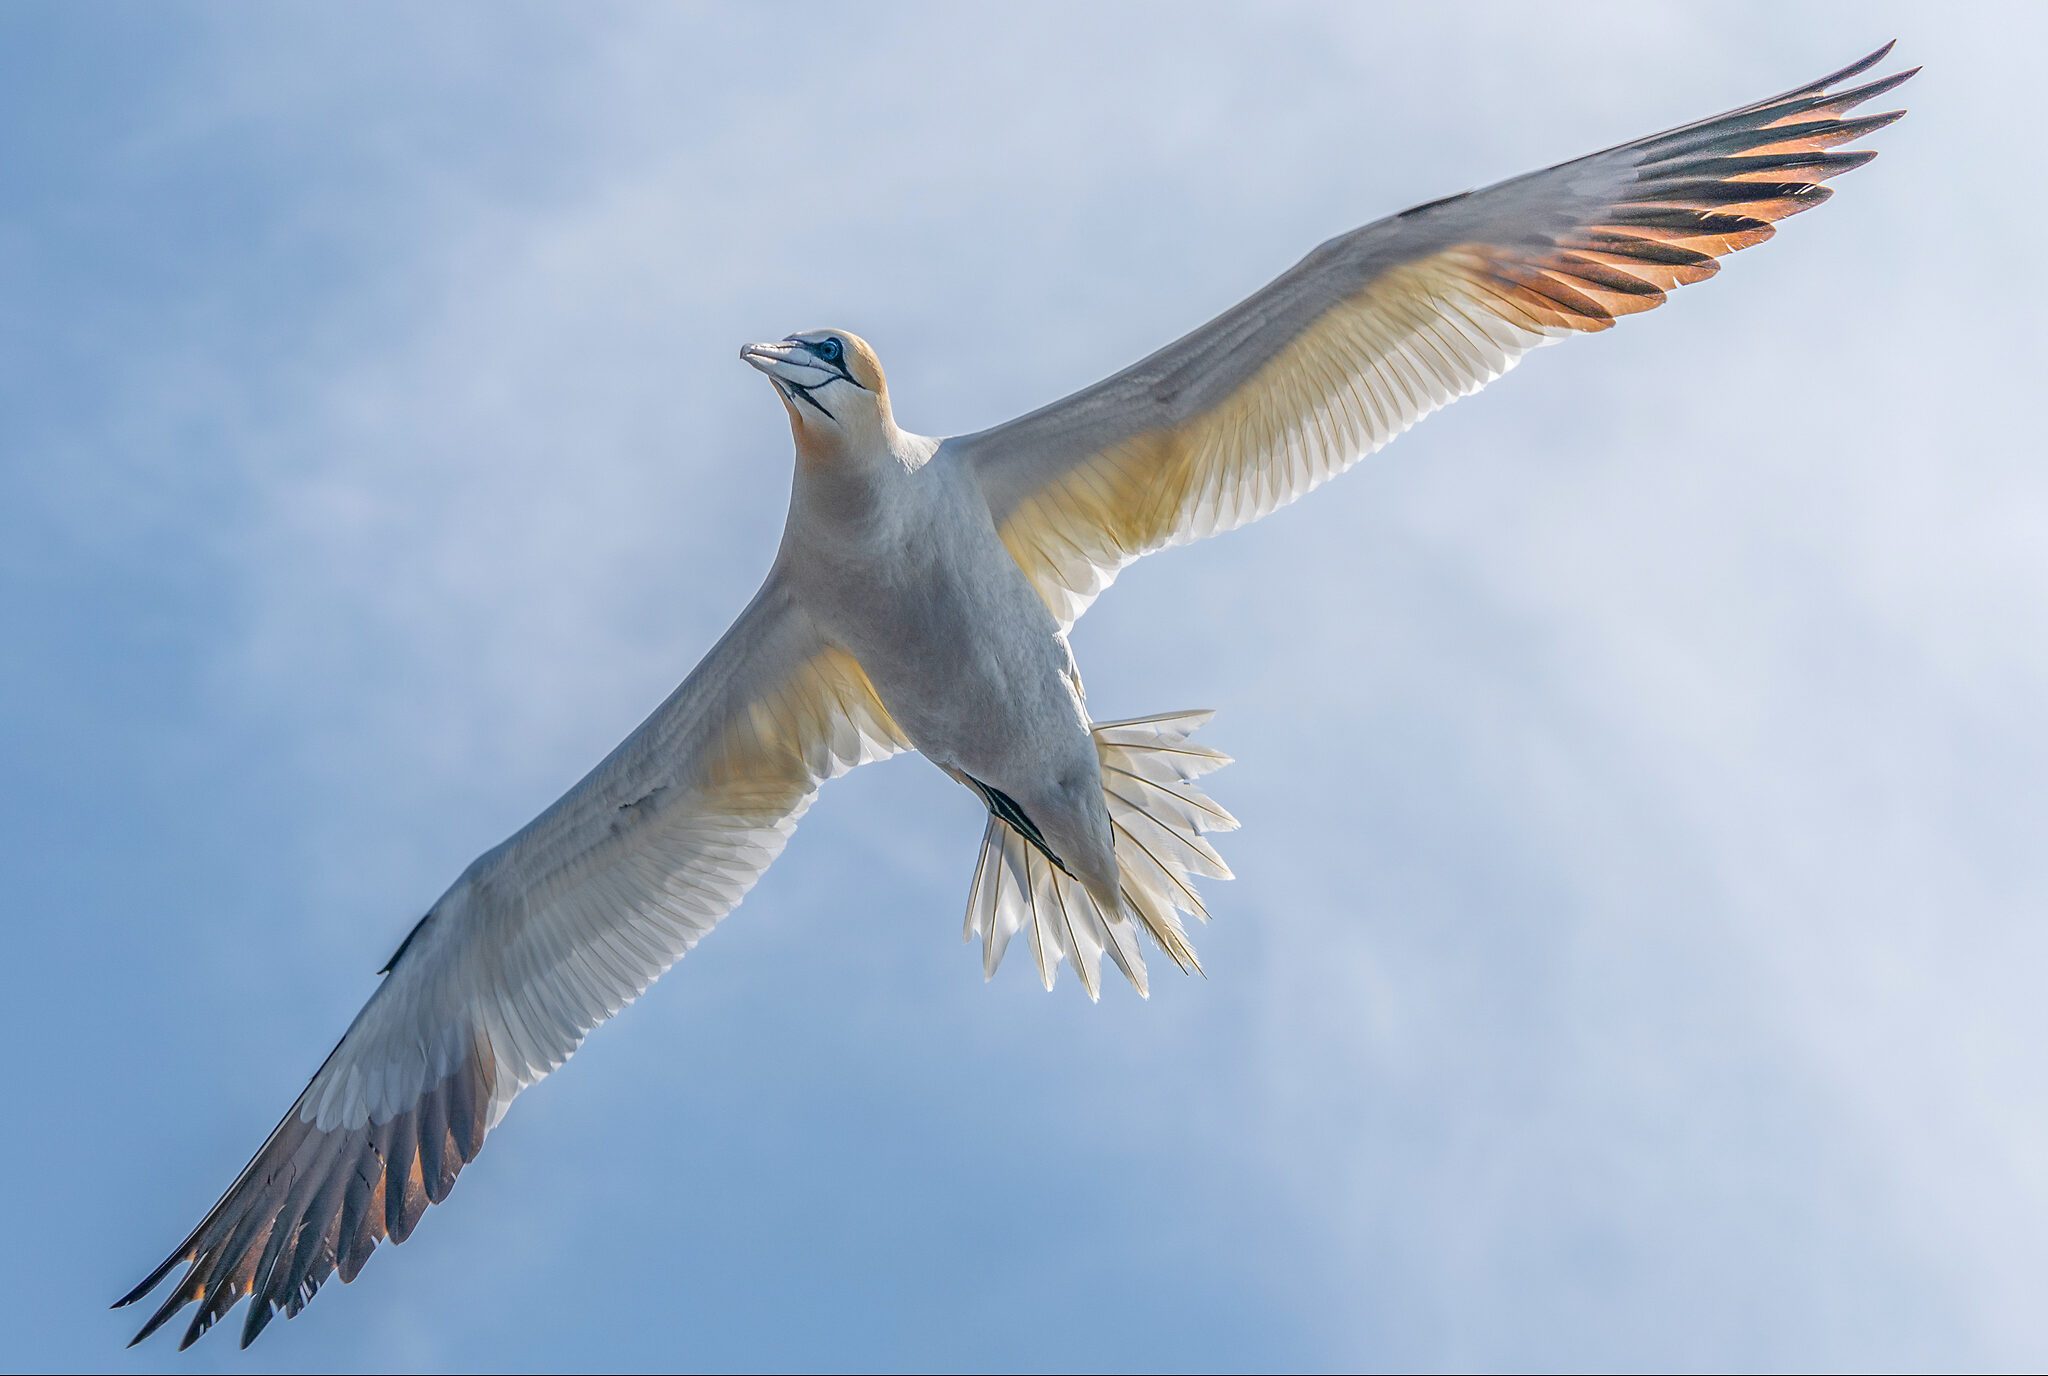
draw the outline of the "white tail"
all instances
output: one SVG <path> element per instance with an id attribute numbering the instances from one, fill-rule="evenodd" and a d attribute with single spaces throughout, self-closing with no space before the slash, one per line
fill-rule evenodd
<path id="1" fill-rule="evenodd" d="M 1055 865 L 1012 826 L 991 814 L 968 902 L 964 937 L 982 937 L 985 975 L 991 978 L 1015 933 L 1028 929 L 1041 980 L 1051 990 L 1060 960 L 1072 962 L 1091 1000 L 1100 996 L 1100 961 L 1106 951 L 1143 997 L 1149 988 L 1135 929 L 1140 922 L 1184 971 L 1201 970 L 1178 913 L 1208 917 L 1192 882 L 1197 875 L 1228 880 L 1232 873 L 1203 835 L 1237 828 L 1237 820 L 1203 793 L 1194 780 L 1231 762 L 1227 754 L 1189 743 L 1189 736 L 1213 714 L 1199 711 L 1096 724 L 1093 728 L 1120 876 L 1119 902 L 1108 913 L 1082 883 Z"/>

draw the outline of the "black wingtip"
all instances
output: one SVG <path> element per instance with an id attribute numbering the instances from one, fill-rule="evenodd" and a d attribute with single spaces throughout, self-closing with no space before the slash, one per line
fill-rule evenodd
<path id="1" fill-rule="evenodd" d="M 148 1339 L 184 1307 L 187 1301 L 180 1290 L 174 1292 L 138 1331 L 127 1345 L 132 1347 Z"/>
<path id="2" fill-rule="evenodd" d="M 1882 62 L 1895 48 L 1897 40 L 1892 39 L 1864 57 L 1816 81 L 1807 89 L 1814 92 L 1821 92 L 1858 75 Z"/>
<path id="3" fill-rule="evenodd" d="M 213 1319 L 206 1304 L 202 1302 L 187 1329 L 180 1339 L 177 1350 L 182 1352 L 188 1349 L 200 1339 L 212 1326 Z"/>
<path id="4" fill-rule="evenodd" d="M 245 1319 L 238 1341 L 239 1349 L 246 1350 L 267 1327 L 277 1312 L 265 1296 L 251 1296 L 251 1307 Z"/>
<path id="5" fill-rule="evenodd" d="M 186 1261 L 187 1257 L 169 1256 L 142 1282 L 106 1308 L 126 1308 L 136 1300 L 140 1300 L 162 1285 L 179 1261 Z"/>
<path id="6" fill-rule="evenodd" d="M 1898 87 L 1916 75 L 1922 69 L 1918 66 L 1878 79 L 1851 91 L 1841 93 L 1831 98 L 1837 102 L 1842 102 L 1842 109 L 1849 109 L 1867 102 Z"/>

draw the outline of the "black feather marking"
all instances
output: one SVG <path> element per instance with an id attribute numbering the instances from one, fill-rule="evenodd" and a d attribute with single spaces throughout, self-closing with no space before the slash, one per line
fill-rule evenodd
<path id="1" fill-rule="evenodd" d="M 1637 146 L 1644 152 L 1668 154 L 1700 137 L 1748 131 L 1754 144 L 1775 141 L 1766 127 L 1796 115 L 1808 113 L 1841 114 L 1897 87 L 1917 73 L 1917 67 L 1842 93 L 1826 94 L 1826 89 L 1880 61 L 1888 47 L 1872 57 L 1799 90 L 1640 142 Z"/>
<path id="2" fill-rule="evenodd" d="M 1647 263 L 1684 267 L 1699 267 L 1716 265 L 1712 255 L 1655 240 L 1625 235 L 1589 231 L 1572 234 L 1558 240 L 1561 248 L 1598 252 L 1637 259 Z"/>
<path id="3" fill-rule="evenodd" d="M 386 1230 L 395 1244 L 406 1240 L 424 1208 L 423 1192 L 414 1189 L 412 1176 L 418 1152 L 418 1133 L 416 1112 L 409 1108 L 391 1121 L 384 1199 Z"/>
<path id="4" fill-rule="evenodd" d="M 1742 234 L 1769 227 L 1767 221 L 1741 215 L 1696 211 L 1680 207 L 1650 206 L 1623 206 L 1608 217 L 1611 223 L 1626 227 L 1655 228 L 1681 232 L 1687 237 L 1704 237 Z"/>
<path id="5" fill-rule="evenodd" d="M 1687 158 L 1709 156 L 1740 156 L 1751 149 L 1806 142 L 1828 147 L 1848 142 L 1885 127 L 1904 117 L 1904 110 L 1851 119 L 1820 118 L 1761 129 L 1748 128 L 1732 132 L 1694 132 L 1686 140 L 1660 147 L 1656 156 L 1645 160 L 1644 167 L 1655 167 Z"/>
<path id="6" fill-rule="evenodd" d="M 1644 186 L 1641 194 L 1633 200 L 1633 204 L 1667 204 L 1701 207 L 1772 201 L 1793 198 L 1823 198 L 1828 189 L 1814 182 L 1773 182 L 1687 178 L 1653 181 Z"/>
<path id="7" fill-rule="evenodd" d="M 1847 152 L 1817 150 L 1742 156 L 1714 156 L 1697 158 L 1669 171 L 1688 177 L 1724 179 L 1762 172 L 1802 172 L 1810 174 L 1809 182 L 1834 177 L 1864 164 L 1876 156 L 1875 150 L 1855 150 Z M 1747 186 L 1759 183 L 1741 182 Z M 1662 183 L 1650 181 L 1661 188 Z"/>
<path id="8" fill-rule="evenodd" d="M 1468 191 L 1442 197 L 1410 207 L 1400 212 L 1395 218 L 1402 219 L 1424 214 L 1468 197 L 1472 193 Z"/>
<path id="9" fill-rule="evenodd" d="M 1063 874 L 1074 877 L 1071 870 L 1050 847 L 1042 832 L 1017 803 L 1005 793 L 967 775 L 963 775 L 982 796 L 991 814 L 1014 830 Z"/>
<path id="10" fill-rule="evenodd" d="M 447 1162 L 448 1138 L 445 1104 L 441 1086 L 436 1085 L 423 1096 L 418 1112 L 420 1173 L 428 1201 L 435 1204 L 441 1203 L 453 1178 Z"/>
<path id="11" fill-rule="evenodd" d="M 376 1245 L 376 1233 L 369 1226 L 369 1206 L 384 1162 L 379 1140 L 383 1132 L 381 1128 L 372 1131 L 370 1143 L 348 1168 L 337 1239 L 338 1268 L 345 1284 L 353 1280 Z"/>
<path id="12" fill-rule="evenodd" d="M 390 973 L 428 921 L 433 915 L 432 909 L 421 917 L 409 931 L 384 965 L 376 973 L 382 976 Z"/>

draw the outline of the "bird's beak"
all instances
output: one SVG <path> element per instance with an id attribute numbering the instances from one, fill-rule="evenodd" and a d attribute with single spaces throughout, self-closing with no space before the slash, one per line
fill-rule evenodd
<path id="1" fill-rule="evenodd" d="M 818 386 L 832 379 L 836 375 L 817 362 L 802 345 L 784 341 L 776 343 L 752 343 L 744 345 L 740 351 L 741 358 L 753 367 L 775 379 L 805 388 Z"/>

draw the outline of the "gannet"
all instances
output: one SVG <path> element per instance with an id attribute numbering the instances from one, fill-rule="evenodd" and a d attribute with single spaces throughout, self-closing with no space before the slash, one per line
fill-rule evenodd
<path id="1" fill-rule="evenodd" d="M 1826 78 L 1736 110 L 1492 186 L 1425 204 L 1332 239 L 1241 304 L 1124 371 L 1044 408 L 979 433 L 934 440 L 900 428 L 875 350 L 846 329 L 812 330 L 740 350 L 782 398 L 796 449 L 787 526 L 767 580 L 721 640 L 658 709 L 556 804 L 466 868 L 403 940 L 361 1012 L 280 1123 L 196 1229 L 119 1304 L 140 1301 L 181 1264 L 188 1267 L 134 1342 L 194 1304 L 184 1347 L 246 1297 L 245 1347 L 280 1310 L 294 1316 L 333 1273 L 352 1281 L 380 1240 L 405 1241 L 428 1204 L 440 1202 L 511 1104 L 710 931 L 778 855 L 823 782 L 866 762 L 915 749 L 982 801 L 988 815 L 965 920 L 989 976 L 1020 931 L 1047 988 L 1064 962 L 1094 998 L 1105 954 L 1141 995 L 1148 986 L 1139 928 L 1184 970 L 1199 968 L 1180 915 L 1206 916 L 1194 881 L 1230 875 L 1207 836 L 1236 826 L 1198 781 L 1227 758 L 1190 740 L 1204 712 L 1107 721 L 1091 718 L 1067 632 L 1122 568 L 1143 554 L 1233 529 L 1279 508 L 1374 452 L 1427 413 L 1496 379 L 1533 347 L 1650 309 L 1830 194 L 1823 183 L 1874 155 L 1837 149 L 1903 114 L 1848 115 L 1914 72 L 1836 90 L 1886 57 L 1890 45 Z"/>

